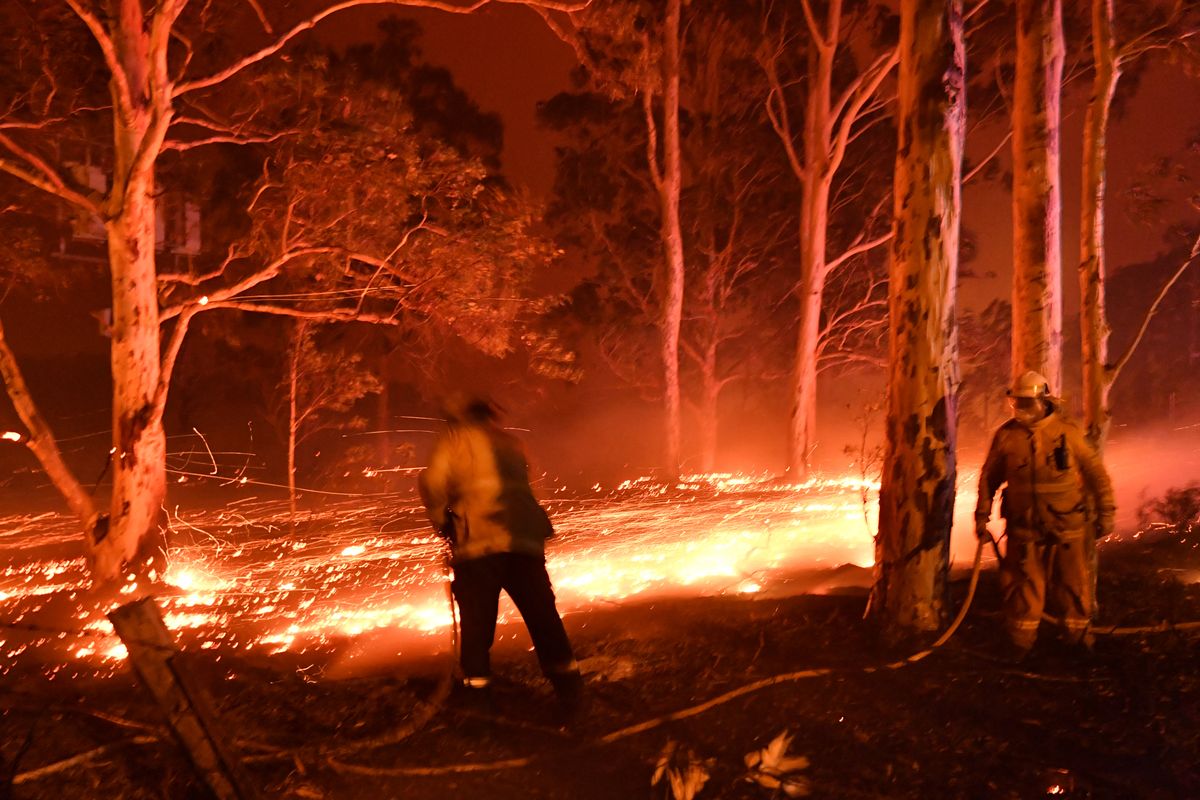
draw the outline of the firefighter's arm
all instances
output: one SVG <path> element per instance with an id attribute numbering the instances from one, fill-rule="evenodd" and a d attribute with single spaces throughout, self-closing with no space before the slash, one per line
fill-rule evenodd
<path id="1" fill-rule="evenodd" d="M 437 530 L 443 531 L 447 522 L 447 508 L 450 503 L 452 488 L 452 478 L 451 469 L 452 461 L 449 443 L 443 438 L 438 440 L 431 454 L 428 467 L 421 472 L 418 478 L 418 489 L 429 518 Z"/>
<path id="2" fill-rule="evenodd" d="M 984 464 L 980 472 L 977 503 L 975 512 L 976 532 L 981 538 L 984 527 L 990 518 L 995 494 L 1005 480 L 1004 470 L 1005 464 L 1001 445 L 1002 431 L 997 431 L 993 438 Z"/>
<path id="3" fill-rule="evenodd" d="M 1069 437 L 1085 486 L 1094 499 L 1097 516 L 1098 538 L 1102 538 L 1111 534 L 1114 530 L 1115 500 L 1111 479 L 1104 465 L 1101 455 L 1087 440 L 1080 429 L 1072 428 Z"/>

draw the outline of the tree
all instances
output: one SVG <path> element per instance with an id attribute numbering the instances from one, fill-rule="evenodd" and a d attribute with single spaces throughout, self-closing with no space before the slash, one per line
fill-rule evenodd
<path id="1" fill-rule="evenodd" d="M 830 197 L 835 178 L 846 157 L 849 146 L 867 129 L 882 120 L 887 103 L 880 93 L 881 86 L 897 62 L 896 49 L 888 45 L 865 67 L 856 67 L 848 81 L 840 77 L 849 56 L 850 25 L 841 0 L 831 0 L 825 6 L 823 20 L 812 0 L 801 0 L 808 36 L 803 83 L 805 87 L 802 121 L 798 130 L 793 129 L 789 109 L 787 87 L 802 80 L 781 74 L 787 51 L 793 47 L 785 20 L 773 24 L 769 14 L 763 19 L 764 39 L 771 33 L 759 55 L 770 85 L 766 106 L 772 123 L 786 151 L 791 170 L 802 186 L 799 213 L 800 267 L 796 290 L 800 305 L 792 389 L 793 397 L 789 439 L 789 467 L 795 471 L 806 472 L 815 435 L 821 320 L 825 285 L 829 275 L 858 254 L 885 243 L 891 234 L 872 238 L 856 237 L 839 255 L 829 255 Z"/>
<path id="2" fill-rule="evenodd" d="M 665 467 L 669 475 L 678 475 L 681 459 L 682 423 L 682 398 L 680 376 L 680 337 L 686 281 L 684 239 L 680 211 L 683 183 L 680 129 L 680 58 L 683 47 L 682 0 L 667 0 L 660 14 L 656 5 L 629 1 L 597 5 L 560 22 L 544 9 L 539 10 L 553 31 L 573 47 L 588 75 L 598 88 L 615 98 L 638 96 L 645 128 L 645 158 L 658 206 L 658 235 L 662 261 L 661 275 L 656 276 L 653 298 L 661 364 L 665 428 Z"/>
<path id="3" fill-rule="evenodd" d="M 721 396 L 726 387 L 739 380 L 760 379 L 773 370 L 776 352 L 773 330 L 788 324 L 777 297 L 783 293 L 778 284 L 794 247 L 790 220 L 793 197 L 784 175 L 786 165 L 761 103 L 762 72 L 755 60 L 758 29 L 721 4 L 693 4 L 688 24 L 689 39 L 682 59 L 685 132 L 682 142 L 687 182 L 682 200 L 683 222 L 690 272 L 687 280 L 681 347 L 689 367 L 697 426 L 698 467 L 706 473 L 716 469 Z"/>
<path id="4" fill-rule="evenodd" d="M 1044 374 L 1056 392 L 1062 390 L 1062 277 L 1061 254 L 1061 183 L 1059 170 L 1061 98 L 1064 51 L 1062 0 L 1016 0 L 1016 72 L 1013 90 L 1013 208 L 1014 246 L 1012 375 L 1016 377 L 1030 369 Z"/>
<path id="5" fill-rule="evenodd" d="M 1082 392 L 1085 430 L 1089 439 L 1098 449 L 1103 449 L 1111 419 L 1109 396 L 1122 364 L 1127 363 L 1127 354 L 1109 363 L 1109 324 L 1105 298 L 1107 274 L 1105 251 L 1105 231 L 1107 130 L 1113 103 L 1123 70 L 1138 57 L 1153 50 L 1185 51 L 1200 38 L 1200 10 L 1177 1 L 1166 13 L 1151 8 L 1147 18 L 1141 15 L 1132 25 L 1140 32 L 1126 36 L 1126 41 L 1118 45 L 1113 0 L 1091 0 L 1093 82 L 1085 119 L 1083 138 L 1081 221 L 1078 275 L 1081 301 L 1080 324 L 1082 359 Z M 1165 287 L 1178 280 L 1178 271 Z"/>
<path id="6" fill-rule="evenodd" d="M 965 66 L 961 0 L 903 0 L 899 57 L 898 144 L 895 181 L 895 216 L 889 296 L 890 344 L 886 445 L 880 494 L 879 530 L 876 539 L 876 573 L 870 610 L 892 638 L 936 629 L 943 615 L 956 475 L 956 330 L 954 313 L 961 199 L 961 167 L 965 120 Z"/>
<path id="7" fill-rule="evenodd" d="M 296 506 L 297 447 L 319 432 L 334 426 L 345 428 L 362 427 L 365 422 L 361 417 L 346 421 L 342 418 L 364 397 L 380 391 L 380 381 L 364 366 L 361 354 L 344 352 L 335 346 L 323 345 L 318 341 L 319 328 L 307 319 L 297 319 L 289 326 L 283 376 L 278 386 L 276 410 L 286 410 L 286 421 L 282 426 L 286 432 L 287 474 L 290 509 L 294 518 Z"/>
<path id="8" fill-rule="evenodd" d="M 958 392 L 958 410 L 961 430 L 978 432 L 983 438 L 981 444 L 985 446 L 1004 410 L 1002 398 L 999 408 L 994 402 L 998 397 L 997 387 L 1006 385 L 1009 381 L 1008 371 L 1011 360 L 1008 352 L 1011 345 L 1011 307 L 1007 300 L 995 299 L 977 313 L 961 309 L 958 315 L 960 368 L 963 377 Z"/>
<path id="9" fill-rule="evenodd" d="M 209 295 L 195 295 L 164 313 L 159 306 L 160 279 L 155 259 L 156 170 L 164 153 L 188 151 L 203 145 L 277 138 L 282 130 L 258 137 L 205 111 L 230 98 L 220 92 L 242 74 L 277 53 L 298 36 L 334 13 L 369 1 L 350 0 L 325 7 L 276 34 L 257 4 L 252 4 L 267 34 L 267 43 L 240 57 L 225 58 L 219 34 L 240 24 L 245 8 L 223 9 L 224 16 L 210 16 L 211 4 L 189 6 L 186 0 L 161 0 L 148 9 L 141 0 L 112 0 L 102 5 L 83 0 L 66 0 L 69 7 L 6 8 L 6 51 L 34 42 L 15 63 L 21 80 L 9 83 L 0 130 L 0 170 L 55 197 L 78 212 L 103 221 L 112 291 L 113 485 L 108 514 L 80 501 L 79 484 L 45 448 L 35 448 L 50 477 L 84 525 L 93 579 L 99 583 L 116 579 L 124 563 L 133 562 L 156 526 L 166 491 L 164 409 L 173 365 L 192 317 L 206 306 Z M 93 137 L 79 134 L 105 130 L 105 185 L 96 189 L 75 178 L 57 154 Z M 255 277 L 221 287 L 220 298 L 229 308 L 235 297 L 298 259 L 318 253 L 310 246 L 285 252 Z M 485 4 L 486 0 L 465 7 L 432 0 L 392 0 L 387 4 L 431 7 L 465 13 Z M 37 425 L 37 414 L 27 393 L 10 391 L 26 422 Z M 106 83 L 107 102 L 82 91 Z M 164 348 L 162 324 L 175 320 Z M 81 40 L 84 30 L 89 38 L 78 50 L 63 46 Z M 46 426 L 38 426 L 42 440 L 50 435 Z M 376 262 L 386 267 L 388 250 Z M 7 348 L 0 355 L 15 365 Z M 541 0 L 547 6 L 574 8 Z M 89 79 L 80 82 L 70 69 Z"/>

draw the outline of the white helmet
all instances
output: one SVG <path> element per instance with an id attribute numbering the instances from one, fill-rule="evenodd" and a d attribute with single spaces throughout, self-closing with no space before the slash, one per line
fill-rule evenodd
<path id="1" fill-rule="evenodd" d="M 1022 374 L 1014 383 L 1007 393 L 1009 397 L 1026 398 L 1043 398 L 1050 394 L 1047 380 L 1043 375 L 1033 370 L 1029 370 Z"/>

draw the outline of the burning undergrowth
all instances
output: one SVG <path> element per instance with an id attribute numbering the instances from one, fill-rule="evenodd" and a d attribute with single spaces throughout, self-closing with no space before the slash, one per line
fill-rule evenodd
<path id="1" fill-rule="evenodd" d="M 218 509 L 172 510 L 168 569 L 151 587 L 129 580 L 107 607 L 151 591 L 159 596 L 168 623 L 184 648 L 236 654 L 241 658 L 287 654 L 296 658 L 332 653 L 362 635 L 389 630 L 385 645 L 399 655 L 444 646 L 452 619 L 446 591 L 445 551 L 410 496 L 364 496 L 327 503 L 292 517 L 285 502 L 252 498 L 237 499 Z M 669 485 L 648 478 L 576 493 L 560 486 L 546 498 L 558 532 L 547 558 L 564 613 L 657 595 L 756 594 L 796 568 L 829 569 L 844 565 L 871 566 L 873 544 L 864 520 L 861 479 L 814 480 L 798 485 L 752 476 L 697 475 Z M 0 637 L 0 674 L 22 658 L 43 663 L 48 674 L 118 670 L 124 652 L 89 592 L 75 525 L 57 514 L 0 519 L 0 546 L 9 565 L 0 574 L 0 614 L 11 626 Z"/>

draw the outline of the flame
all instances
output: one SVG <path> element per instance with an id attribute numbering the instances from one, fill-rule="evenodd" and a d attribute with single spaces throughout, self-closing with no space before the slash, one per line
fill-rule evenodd
<path id="1" fill-rule="evenodd" d="M 452 622 L 446 588 L 448 572 L 442 541 L 430 533 L 422 510 L 410 500 L 371 497 L 333 503 L 292 526 L 286 503 L 246 499 L 219 509 L 174 516 L 170 564 L 157 591 L 167 624 L 184 647 L 266 653 L 329 651 L 348 638 L 383 628 L 401 629 L 415 636 L 443 636 Z M 795 568 L 830 568 L 849 563 L 868 568 L 873 563 L 878 484 L 846 476 L 787 483 L 766 476 L 718 473 L 686 476 L 669 485 L 647 477 L 626 482 L 607 492 L 598 487 L 573 499 L 558 490 L 547 504 L 558 533 L 549 545 L 547 563 L 563 613 L 585 610 L 596 603 L 667 594 L 757 594 L 775 578 Z M 0 571 L 0 611 L 9 619 L 35 618 L 46 594 L 83 595 L 88 581 L 83 559 L 57 559 L 38 554 L 76 545 L 77 531 L 69 519 L 44 517 L 0 519 L 0 530 L 30 530 L 37 547 L 0 538 L 9 566 Z M 115 665 L 126 653 L 100 614 L 82 612 L 87 641 L 77 641 L 63 656 L 77 662 Z M 43 648 L 62 644 L 53 633 L 27 643 L 0 643 L 0 676 L 28 646 Z M 507 600 L 501 610 L 502 621 L 517 617 Z M 131 580 L 121 590 L 133 594 L 146 589 Z"/>

